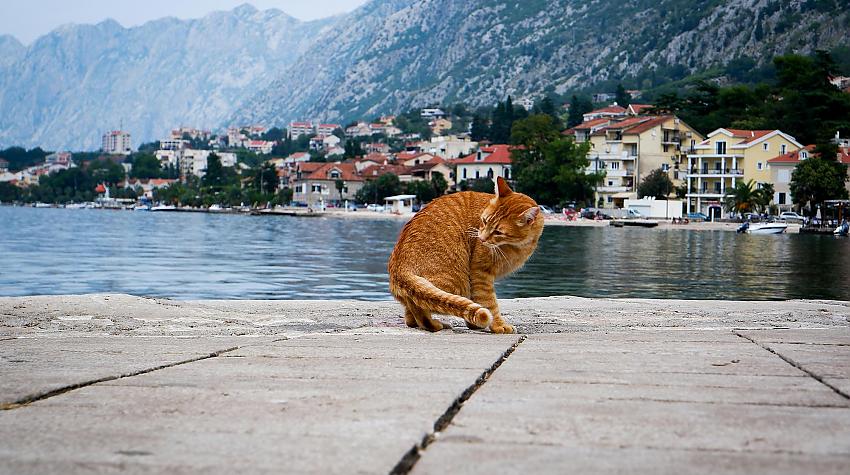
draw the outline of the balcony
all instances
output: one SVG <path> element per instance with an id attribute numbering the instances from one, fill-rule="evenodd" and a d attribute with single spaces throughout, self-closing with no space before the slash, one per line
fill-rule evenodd
<path id="1" fill-rule="evenodd" d="M 686 198 L 710 198 L 719 199 L 725 196 L 721 193 L 713 191 L 715 190 L 708 191 L 710 190 L 706 190 L 702 192 L 691 191 L 686 194 Z"/>
<path id="2" fill-rule="evenodd" d="M 604 168 L 607 177 L 634 177 L 634 169 L 630 168 L 618 169 Z"/>
<path id="3" fill-rule="evenodd" d="M 626 186 L 597 186 L 597 192 L 604 193 L 611 193 L 628 192 L 632 191 L 632 187 Z"/>
<path id="4" fill-rule="evenodd" d="M 690 170 L 687 174 L 688 177 L 741 177 L 744 175 L 744 171 L 740 169 L 730 169 L 728 168 L 724 170 L 710 169 L 704 169 L 700 170 L 695 168 Z"/>

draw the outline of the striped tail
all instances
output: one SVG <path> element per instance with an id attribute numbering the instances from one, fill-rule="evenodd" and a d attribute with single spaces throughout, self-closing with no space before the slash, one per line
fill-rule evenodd
<path id="1" fill-rule="evenodd" d="M 416 305 L 428 311 L 460 317 L 476 327 L 481 328 L 487 328 L 492 323 L 493 317 L 492 313 L 487 309 L 467 298 L 444 291 L 433 284 L 425 278 L 411 273 L 400 273 L 390 280 L 390 290 L 397 298 L 409 300 Z"/>

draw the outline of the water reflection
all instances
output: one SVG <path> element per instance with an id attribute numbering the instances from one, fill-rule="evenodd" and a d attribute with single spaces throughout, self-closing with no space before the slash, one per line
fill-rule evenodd
<path id="1" fill-rule="evenodd" d="M 0 295 L 58 294 L 116 292 L 187 299 L 388 299 L 386 263 L 402 223 L 390 220 L 309 219 L 180 213 L 118 212 L 0 207 Z M 823 236 L 757 236 L 720 232 L 623 228 L 552 228 L 546 229 L 537 252 L 522 270 L 496 286 L 501 297 L 561 295 L 706 299 L 846 298 L 850 293 L 850 240 Z"/>

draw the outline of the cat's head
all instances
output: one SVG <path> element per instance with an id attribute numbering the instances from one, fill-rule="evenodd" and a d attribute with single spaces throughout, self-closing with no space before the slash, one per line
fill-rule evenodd
<path id="1" fill-rule="evenodd" d="M 540 209 L 535 201 L 526 195 L 512 191 L 507 182 L 501 176 L 496 179 L 495 194 L 481 214 L 481 220 L 478 231 L 478 237 L 482 242 L 493 245 L 522 245 L 530 242 L 542 233 L 543 219 Z"/>

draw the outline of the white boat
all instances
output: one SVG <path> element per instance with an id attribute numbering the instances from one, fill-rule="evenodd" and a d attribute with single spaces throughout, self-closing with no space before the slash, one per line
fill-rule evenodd
<path id="1" fill-rule="evenodd" d="M 835 229 L 833 233 L 836 236 L 848 236 L 849 233 L 850 235 L 850 223 L 844 222 Z"/>
<path id="2" fill-rule="evenodd" d="M 133 210 L 138 211 L 147 211 L 151 210 L 151 209 L 150 205 L 144 204 L 138 204 L 140 205 L 135 205 L 133 208 Z"/>
<path id="3" fill-rule="evenodd" d="M 170 205 L 157 205 L 150 208 L 150 211 L 174 211 L 177 209 L 176 206 Z"/>
<path id="4" fill-rule="evenodd" d="M 745 232 L 749 234 L 779 234 L 784 233 L 787 229 L 787 224 L 775 222 L 773 223 L 745 223 L 739 228 L 739 232 Z"/>

